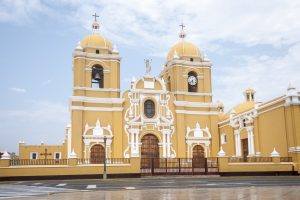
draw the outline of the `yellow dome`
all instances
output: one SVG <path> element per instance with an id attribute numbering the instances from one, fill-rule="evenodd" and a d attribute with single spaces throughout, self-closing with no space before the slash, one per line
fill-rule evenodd
<path id="1" fill-rule="evenodd" d="M 95 33 L 89 35 L 83 39 L 82 39 L 80 43 L 82 47 L 88 46 L 97 47 L 107 48 L 112 49 L 112 43 L 109 41 L 103 36 L 99 34 Z"/>
<path id="2" fill-rule="evenodd" d="M 200 57 L 200 51 L 198 47 L 193 44 L 189 42 L 183 41 L 181 41 L 174 45 L 169 52 L 167 57 L 167 61 L 168 61 L 174 58 L 175 50 L 179 57 L 184 56 L 189 57 L 187 56 L 194 57 Z"/>

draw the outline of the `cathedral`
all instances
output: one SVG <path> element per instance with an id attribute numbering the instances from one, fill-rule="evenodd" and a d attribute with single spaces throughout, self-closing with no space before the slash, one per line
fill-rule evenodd
<path id="1" fill-rule="evenodd" d="M 118 49 L 105 37 L 99 31 L 100 26 L 95 15 L 95 19 L 92 25 L 92 33 L 81 40 L 73 52 L 73 94 L 69 100 L 69 106 L 71 123 L 66 127 L 66 136 L 63 145 L 28 145 L 23 142 L 19 142 L 19 159 L 68 159 L 75 155 L 81 159 L 87 159 L 91 163 L 102 163 L 104 157 L 109 158 L 178 158 L 215 157 L 222 154 L 232 157 L 251 157 L 270 156 L 271 152 L 286 156 L 296 157 L 300 152 L 300 104 L 299 93 L 291 84 L 284 95 L 264 103 L 256 103 L 255 98 L 255 90 L 251 88 L 245 89 L 244 94 L 245 100 L 225 114 L 223 104 L 212 100 L 213 95 L 211 73 L 212 65 L 209 59 L 201 54 L 201 50 L 194 44 L 186 40 L 186 34 L 182 27 L 177 43 L 170 49 L 165 62 L 164 67 L 158 76 L 151 74 L 151 60 L 145 60 L 146 70 L 145 75 L 137 79 L 132 79 L 130 83 L 130 89 L 121 94 L 120 87 L 120 76 L 121 58 Z"/>

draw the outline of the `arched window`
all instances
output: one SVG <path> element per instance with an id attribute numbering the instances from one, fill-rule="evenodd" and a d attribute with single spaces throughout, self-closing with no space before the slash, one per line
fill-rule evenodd
<path id="1" fill-rule="evenodd" d="M 146 100 L 144 103 L 144 113 L 146 117 L 151 118 L 155 115 L 155 105 L 153 101 L 151 100 Z"/>
<path id="2" fill-rule="evenodd" d="M 192 71 L 193 72 L 189 72 L 188 75 L 188 92 L 197 92 L 197 86 L 198 82 L 197 75 L 196 73 Z"/>
<path id="3" fill-rule="evenodd" d="M 99 66 L 100 65 L 96 65 L 92 67 L 92 88 L 103 88 L 104 86 L 104 80 L 103 67 Z"/>

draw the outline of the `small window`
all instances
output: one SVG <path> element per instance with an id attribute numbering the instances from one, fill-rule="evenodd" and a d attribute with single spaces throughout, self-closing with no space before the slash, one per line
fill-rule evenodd
<path id="1" fill-rule="evenodd" d="M 147 118 L 151 118 L 154 117 L 155 113 L 155 105 L 153 101 L 151 100 L 146 100 L 144 104 L 144 113 Z"/>
<path id="2" fill-rule="evenodd" d="M 226 144 L 227 140 L 227 137 L 225 133 L 224 132 L 221 136 L 221 144 Z"/>
<path id="3" fill-rule="evenodd" d="M 31 152 L 30 157 L 30 159 L 34 160 L 38 159 L 37 154 L 37 152 Z"/>
<path id="4" fill-rule="evenodd" d="M 97 48 L 96 53 L 97 54 L 101 53 L 100 52 Z"/>
<path id="5" fill-rule="evenodd" d="M 61 153 L 59 152 L 55 152 L 54 155 L 54 159 L 57 160 L 61 159 Z"/>
<path id="6" fill-rule="evenodd" d="M 190 58 L 190 61 L 193 62 L 195 60 L 192 58 Z"/>

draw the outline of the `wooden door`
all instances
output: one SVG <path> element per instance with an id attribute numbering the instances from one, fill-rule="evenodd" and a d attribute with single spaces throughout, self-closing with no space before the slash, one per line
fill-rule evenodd
<path id="1" fill-rule="evenodd" d="M 248 139 L 246 138 L 247 139 L 243 139 L 241 140 L 242 146 L 242 151 L 243 155 L 242 155 L 245 160 L 247 160 L 248 152 Z"/>
<path id="2" fill-rule="evenodd" d="M 192 164 L 194 168 L 201 168 L 205 166 L 205 156 L 204 152 L 205 154 L 204 148 L 200 145 L 196 145 L 195 147 L 194 145 L 193 152 L 193 157 Z"/>
<path id="3" fill-rule="evenodd" d="M 90 156 L 90 162 L 94 164 L 100 164 L 104 163 L 105 154 L 105 150 L 103 146 L 99 144 L 94 145 L 91 149 Z"/>
<path id="4" fill-rule="evenodd" d="M 141 167 L 144 168 L 151 168 L 152 164 L 152 161 L 154 161 L 154 166 L 157 166 L 159 163 L 159 149 L 158 142 L 159 142 L 157 137 L 151 134 L 148 134 L 144 136 L 141 141 L 142 142 L 141 151 Z"/>

